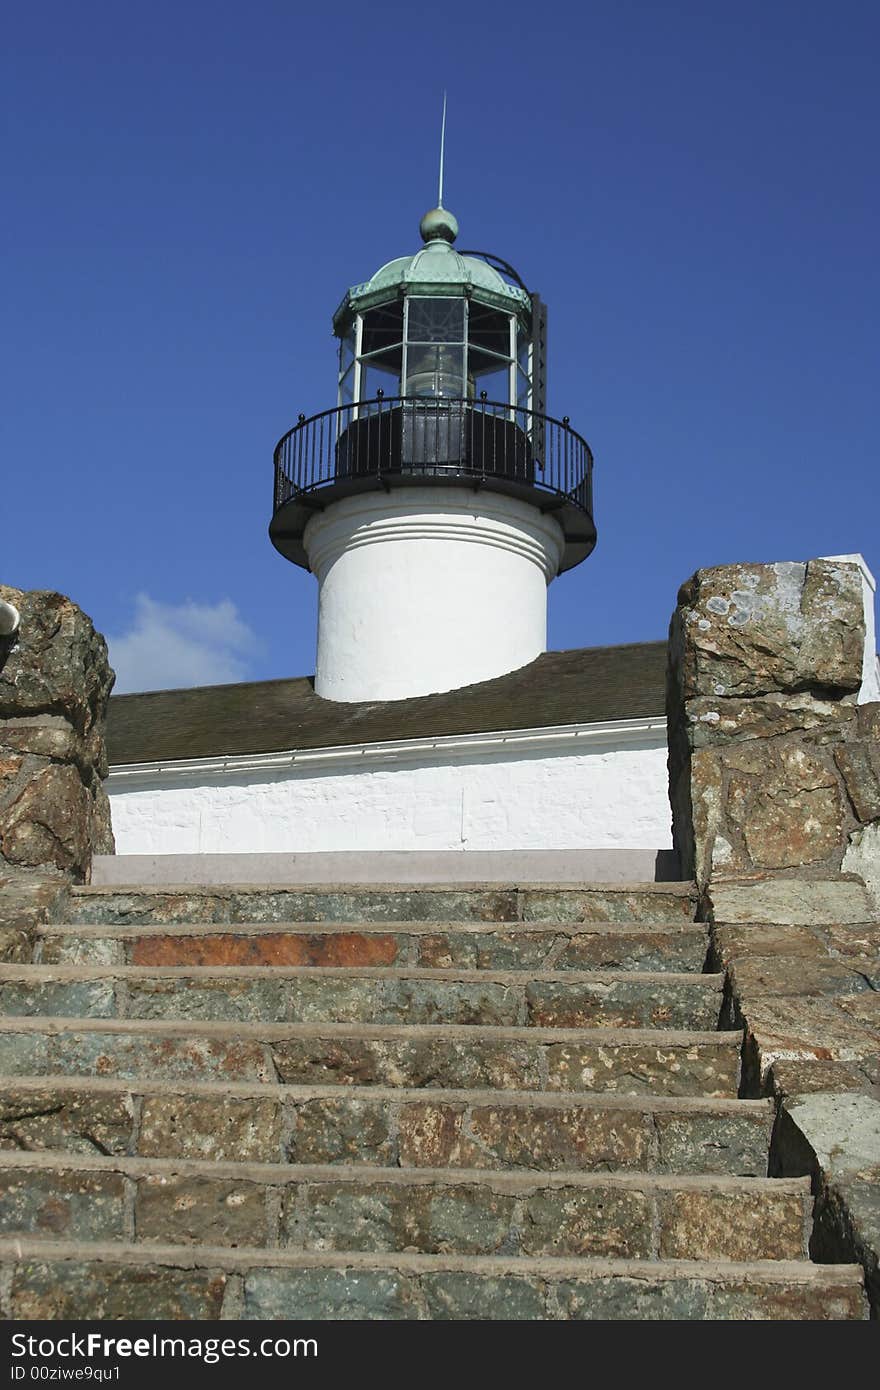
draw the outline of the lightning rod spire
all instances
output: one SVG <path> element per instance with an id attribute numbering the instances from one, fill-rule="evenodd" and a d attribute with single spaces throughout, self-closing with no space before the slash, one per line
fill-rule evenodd
<path id="1" fill-rule="evenodd" d="M 447 95 L 444 89 L 443 97 L 440 150 L 439 179 L 439 186 L 437 207 L 442 208 L 444 172 L 445 148 L 446 115 L 447 107 Z"/>

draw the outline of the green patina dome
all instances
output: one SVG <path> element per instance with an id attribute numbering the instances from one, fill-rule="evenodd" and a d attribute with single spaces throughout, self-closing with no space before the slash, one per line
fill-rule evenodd
<path id="1" fill-rule="evenodd" d="M 401 293 L 428 294 L 458 293 L 470 295 L 487 304 L 511 312 L 520 307 L 530 308 L 529 298 L 524 290 L 507 282 L 499 272 L 478 257 L 460 254 L 451 244 L 458 232 L 457 219 L 445 209 L 437 208 L 425 214 L 419 227 L 426 245 L 413 255 L 393 259 L 378 269 L 370 279 L 350 288 L 334 317 L 334 329 L 338 332 L 351 314 L 396 297 Z"/>

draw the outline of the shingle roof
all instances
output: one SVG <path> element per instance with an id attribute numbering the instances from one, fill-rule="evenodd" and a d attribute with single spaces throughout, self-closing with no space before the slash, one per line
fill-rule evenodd
<path id="1" fill-rule="evenodd" d="M 666 650 L 665 641 L 544 653 L 527 666 L 496 679 L 448 692 L 395 701 L 342 704 L 317 697 L 310 677 L 122 695 L 111 698 L 107 733 L 108 755 L 111 765 L 335 746 L 360 743 L 657 716 L 664 714 Z"/>

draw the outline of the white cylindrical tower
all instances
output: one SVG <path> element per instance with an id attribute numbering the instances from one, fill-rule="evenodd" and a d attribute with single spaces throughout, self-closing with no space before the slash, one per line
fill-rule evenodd
<path id="1" fill-rule="evenodd" d="M 297 423 L 275 450 L 275 508 L 269 535 L 283 556 L 313 571 L 320 583 L 316 694 L 347 702 L 400 699 L 453 689 L 496 677 L 530 663 L 546 649 L 547 586 L 558 572 L 580 562 L 594 547 L 590 449 L 564 420 L 545 414 L 546 309 L 507 264 L 483 253 L 454 251 L 457 221 L 441 207 L 422 218 L 423 250 L 391 262 L 347 294 L 333 321 L 340 344 L 338 407 Z"/>
<path id="2" fill-rule="evenodd" d="M 318 644 L 315 689 L 320 696 L 343 701 L 396 699 L 453 689 L 497 676 L 529 663 L 546 649 L 547 585 L 559 570 L 565 539 L 557 520 L 520 499 L 487 492 L 479 497 L 464 487 L 398 488 L 387 494 L 364 493 L 344 498 L 308 521 L 303 542 L 319 585 Z"/>

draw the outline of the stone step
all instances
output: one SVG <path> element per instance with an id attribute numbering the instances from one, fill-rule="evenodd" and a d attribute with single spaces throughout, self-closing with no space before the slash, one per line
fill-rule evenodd
<path id="1" fill-rule="evenodd" d="M 590 1029 L 489 1028 L 478 1025 L 255 1024 L 169 1020 L 120 1020 L 0 1017 L 0 1073 L 11 1075 L 73 1074 L 127 1079 L 206 1080 L 341 1085 L 577 1091 L 734 1097 L 739 1087 L 742 1033 L 598 1028 Z"/>
<path id="2" fill-rule="evenodd" d="M 724 975 L 676 974 L 668 972 L 505 972 L 413 968 L 243 967 L 191 967 L 0 965 L 0 1011 L 7 1016 L 52 1016 L 94 1018 L 225 1020 L 247 1022 L 319 1023 L 324 1021 L 417 1024 L 448 1023 L 487 1026 L 653 1028 L 712 1030 L 719 1023 Z"/>
<path id="3" fill-rule="evenodd" d="M 708 930 L 703 924 L 581 923 L 538 924 L 524 922 L 492 923 L 474 922 L 324 923 L 296 923 L 150 926 L 46 926 L 38 929 L 35 960 L 44 964 L 81 963 L 152 966 L 385 966 L 506 970 L 623 970 L 701 972 L 706 965 Z"/>
<path id="4" fill-rule="evenodd" d="M 488 884 L 264 886 L 238 885 L 139 887 L 73 887 L 65 910 L 69 923 L 108 923 L 120 925 L 186 923 L 355 922 L 465 921 L 482 922 L 555 922 L 612 921 L 680 924 L 695 920 L 697 897 L 694 883 L 626 884 Z"/>
<path id="5" fill-rule="evenodd" d="M 137 1245 L 109 1242 L 91 1244 L 15 1238 L 0 1242 L 1 1316 L 17 1320 L 319 1320 L 850 1320 L 867 1318 L 862 1268 L 850 1265 L 818 1266 L 805 1261 L 763 1261 L 753 1262 L 600 1260 L 569 1258 L 316 1252 Z"/>
<path id="6" fill-rule="evenodd" d="M 0 1236 L 48 1236 L 69 1240 L 118 1240 L 312 1250 L 569 1256 L 648 1259 L 793 1260 L 806 1258 L 812 1206 L 809 1177 L 790 1180 L 577 1173 L 501 1174 L 477 1171 L 271 1165 L 25 1153 L 0 1159 Z"/>
<path id="7" fill-rule="evenodd" d="M 773 1112 L 770 1101 L 532 1092 L 310 1085 L 140 1081 L 129 1086 L 102 1078 L 0 1077 L 3 1118 L 0 1142 L 7 1149 L 84 1151 L 157 1157 L 284 1163 L 550 1171 L 566 1169 L 587 1172 L 624 1170 L 661 1173 L 766 1177 Z"/>

